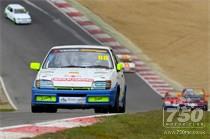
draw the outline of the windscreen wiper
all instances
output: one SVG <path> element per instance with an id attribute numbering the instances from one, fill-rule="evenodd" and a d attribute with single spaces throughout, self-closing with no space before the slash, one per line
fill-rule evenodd
<path id="1" fill-rule="evenodd" d="M 66 65 L 68 66 L 63 66 L 60 68 L 88 68 L 86 66 L 82 66 L 70 65 Z"/>

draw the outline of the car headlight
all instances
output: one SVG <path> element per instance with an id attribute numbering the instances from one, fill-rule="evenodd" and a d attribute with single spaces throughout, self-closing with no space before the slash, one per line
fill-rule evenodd
<path id="1" fill-rule="evenodd" d="M 106 80 L 108 81 L 97 81 L 93 82 L 91 89 L 96 90 L 107 90 L 111 88 L 111 80 Z"/>
<path id="2" fill-rule="evenodd" d="M 43 88 L 47 89 L 45 88 L 52 89 L 54 88 L 53 82 L 49 80 L 36 80 L 35 82 L 35 86 L 36 88 L 45 89 Z"/>

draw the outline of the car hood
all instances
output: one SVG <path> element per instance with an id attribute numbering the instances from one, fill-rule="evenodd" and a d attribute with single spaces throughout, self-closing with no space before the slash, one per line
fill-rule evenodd
<path id="1" fill-rule="evenodd" d="M 31 18 L 29 14 L 25 13 L 26 14 L 15 14 L 15 18 L 23 19 L 27 18 Z"/>
<path id="2" fill-rule="evenodd" d="M 92 82 L 97 81 L 102 81 L 111 80 L 111 77 L 112 79 L 114 75 L 114 71 L 110 69 L 96 69 L 78 68 L 70 68 L 72 69 L 66 68 L 60 68 L 58 69 L 43 69 L 38 73 L 37 78 L 39 80 L 50 80 L 52 81 L 54 86 L 59 87 L 71 86 L 72 87 L 90 87 L 92 86 Z"/>

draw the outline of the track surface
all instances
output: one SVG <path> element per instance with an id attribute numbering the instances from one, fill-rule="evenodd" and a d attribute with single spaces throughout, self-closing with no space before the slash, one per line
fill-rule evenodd
<path id="1" fill-rule="evenodd" d="M 49 49 L 53 46 L 57 45 L 90 44 L 99 44 L 79 28 L 62 14 L 44 0 L 29 0 L 39 8 L 37 8 L 20 0 L 1 0 L 0 4 L 1 8 L 0 19 L 0 29 L 1 33 L 0 40 L 0 73 L 4 80 L 6 87 L 11 98 L 19 110 L 16 112 L 12 112 L 0 113 L 0 127 L 8 126 L 12 125 L 32 123 L 63 118 L 90 115 L 94 115 L 93 110 L 61 110 L 55 114 L 49 114 L 45 113 L 41 114 L 32 114 L 30 111 L 31 89 L 31 85 L 36 73 L 29 70 L 28 65 L 30 61 L 42 61 L 42 60 Z M 126 79 L 128 87 L 127 98 L 127 112 L 146 111 L 161 108 L 161 104 L 160 97 L 142 80 L 135 74 L 126 74 Z M 19 3 L 25 6 L 30 11 L 33 21 L 32 25 L 16 25 L 3 17 L 3 10 L 8 3 Z"/>

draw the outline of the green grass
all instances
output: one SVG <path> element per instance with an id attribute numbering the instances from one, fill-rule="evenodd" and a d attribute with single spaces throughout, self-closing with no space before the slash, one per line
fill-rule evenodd
<path id="1" fill-rule="evenodd" d="M 167 135 L 163 133 L 167 131 L 172 131 L 173 129 L 167 129 L 162 126 L 162 111 L 153 111 L 149 112 L 132 114 L 119 115 L 115 116 L 107 117 L 100 118 L 103 122 L 95 124 L 91 126 L 85 127 L 81 127 L 70 129 L 65 130 L 57 133 L 52 133 L 39 136 L 35 137 L 35 139 L 190 139 L 194 138 L 199 139 L 205 139 L 210 138 L 210 125 L 207 121 L 210 121 L 210 112 L 206 118 L 206 123 L 208 127 L 204 129 L 186 129 L 184 130 L 191 131 L 199 131 L 201 130 L 206 132 L 206 134 L 204 135 L 185 135 Z M 178 130 L 174 129 L 174 131 Z"/>

